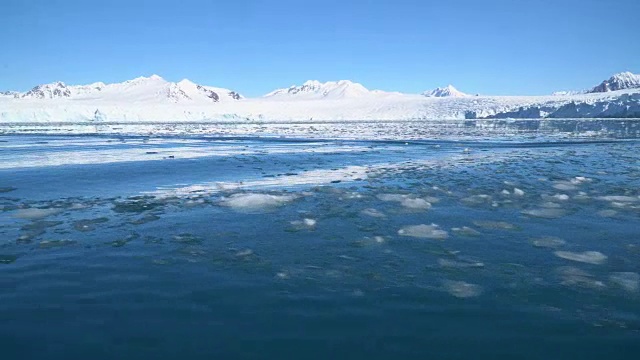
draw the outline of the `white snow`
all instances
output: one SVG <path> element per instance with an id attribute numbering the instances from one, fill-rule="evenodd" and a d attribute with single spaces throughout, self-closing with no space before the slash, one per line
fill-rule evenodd
<path id="1" fill-rule="evenodd" d="M 367 89 L 363 85 L 346 80 L 330 82 L 309 81 L 301 85 L 277 90 L 259 98 L 244 98 L 234 91 L 223 88 L 199 85 L 187 79 L 174 83 L 155 75 L 113 84 L 95 83 L 87 85 L 72 86 L 59 82 L 37 86 L 29 92 L 21 93 L 8 92 L 0 97 L 0 123 L 40 123 L 61 122 L 65 123 L 102 122 L 246 122 L 329 121 L 352 120 L 408 120 L 480 118 L 489 116 L 506 117 L 543 117 L 553 113 L 555 117 L 629 116 L 640 112 L 640 88 L 629 88 L 601 93 L 586 93 L 557 96 L 463 96 L 453 88 L 445 88 L 450 97 L 429 97 L 418 94 L 406 94 Z"/>
<path id="2" fill-rule="evenodd" d="M 423 95 L 427 97 L 466 97 L 471 96 L 458 90 L 454 87 L 451 84 L 443 88 L 435 88 L 435 89 L 423 92 Z"/>

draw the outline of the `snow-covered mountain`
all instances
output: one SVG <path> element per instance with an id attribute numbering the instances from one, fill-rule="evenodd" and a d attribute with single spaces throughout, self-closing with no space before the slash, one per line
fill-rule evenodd
<path id="1" fill-rule="evenodd" d="M 633 83 L 628 76 L 614 76 L 607 86 L 608 92 L 558 94 L 554 96 L 468 96 L 450 87 L 431 92 L 427 96 L 419 94 L 407 94 L 370 90 L 359 84 L 346 80 L 331 82 L 308 81 L 302 85 L 277 90 L 259 98 L 242 98 L 237 92 L 227 89 L 205 86 L 186 80 L 173 83 L 155 75 L 113 84 L 95 83 L 87 85 L 72 86 L 59 82 L 41 85 L 23 93 L 8 92 L 0 95 L 0 123 L 17 122 L 139 122 L 273 121 L 396 120 L 503 118 L 594 117 L 640 117 L 640 88 L 631 88 Z M 625 90 L 613 90 L 625 86 Z"/>
<path id="2" fill-rule="evenodd" d="M 630 72 L 624 72 L 613 75 L 610 79 L 604 81 L 587 92 L 592 93 L 599 93 L 615 91 L 629 89 L 635 89 L 640 88 L 640 75 L 634 74 Z"/>
<path id="3" fill-rule="evenodd" d="M 106 84 L 99 82 L 87 85 L 81 85 L 71 86 L 61 82 L 39 85 L 24 93 L 14 93 L 12 97 L 24 99 L 54 99 L 87 100 L 111 102 L 123 102 L 127 103 L 138 102 L 206 103 L 237 100 L 242 99 L 241 95 L 234 91 L 227 89 L 204 86 L 196 84 L 186 79 L 177 83 L 169 82 L 157 75 L 153 75 L 149 77 L 141 77 L 120 83 Z"/>
<path id="4" fill-rule="evenodd" d="M 458 90 L 452 85 L 447 86 L 443 88 L 438 87 L 432 90 L 426 91 L 421 94 L 427 97 L 466 97 L 471 96 Z"/>
<path id="5" fill-rule="evenodd" d="M 367 97 L 374 95 L 382 95 L 388 93 L 377 90 L 369 90 L 360 84 L 346 80 L 335 81 L 331 81 L 323 83 L 316 80 L 310 80 L 299 86 L 295 85 L 288 88 L 278 89 L 265 95 L 264 98 L 269 98 L 282 100 L 293 99 L 302 99 L 306 100 L 317 99 L 349 99 Z"/>

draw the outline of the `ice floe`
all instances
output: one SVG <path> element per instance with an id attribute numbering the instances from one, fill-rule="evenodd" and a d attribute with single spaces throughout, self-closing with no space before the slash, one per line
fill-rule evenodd
<path id="1" fill-rule="evenodd" d="M 451 295 L 458 298 L 467 298 L 476 297 L 482 294 L 483 290 L 481 286 L 474 284 L 469 283 L 462 281 L 446 281 L 444 284 L 446 291 Z"/>
<path id="2" fill-rule="evenodd" d="M 386 215 L 378 210 L 374 208 L 368 208 L 361 211 L 361 214 L 371 217 L 378 218 L 382 218 L 386 217 Z"/>
<path id="3" fill-rule="evenodd" d="M 402 236 L 431 239 L 442 240 L 446 239 L 448 236 L 448 232 L 439 228 L 436 224 L 429 225 L 422 224 L 420 225 L 405 226 L 398 231 L 398 234 Z"/>
<path id="4" fill-rule="evenodd" d="M 629 292 L 636 293 L 640 290 L 640 276 L 638 273 L 630 272 L 617 272 L 610 275 L 609 280 L 613 283 L 619 286 L 623 289 Z"/>
<path id="5" fill-rule="evenodd" d="M 585 271 L 575 267 L 569 266 L 565 267 L 561 267 L 556 270 L 560 278 L 560 283 L 565 286 L 586 288 L 598 290 L 607 287 L 604 283 Z"/>
<path id="6" fill-rule="evenodd" d="M 28 220 L 37 220 L 45 218 L 51 216 L 55 215 L 60 214 L 63 210 L 59 208 L 29 208 L 25 209 L 19 209 L 12 215 L 16 218 Z"/>
<path id="7" fill-rule="evenodd" d="M 566 241 L 560 238 L 548 236 L 549 237 L 545 237 L 537 238 L 532 240 L 532 243 L 534 247 L 545 248 L 552 248 L 552 249 L 560 247 L 566 244 Z"/>
<path id="8" fill-rule="evenodd" d="M 557 251 L 553 253 L 558 257 L 568 260 L 578 262 L 591 264 L 598 265 L 604 264 L 607 260 L 607 256 L 599 252 L 595 251 L 588 251 L 579 253 L 577 252 L 561 251 Z"/>
<path id="9" fill-rule="evenodd" d="M 238 210 L 258 210 L 272 208 L 282 206 L 293 201 L 299 197 L 295 195 L 276 195 L 257 193 L 238 193 L 222 199 L 219 204 L 225 206 Z"/>
<path id="10" fill-rule="evenodd" d="M 401 201 L 401 205 L 406 208 L 410 209 L 419 210 L 426 210 L 431 208 L 431 203 L 423 199 L 419 198 L 406 198 Z"/>

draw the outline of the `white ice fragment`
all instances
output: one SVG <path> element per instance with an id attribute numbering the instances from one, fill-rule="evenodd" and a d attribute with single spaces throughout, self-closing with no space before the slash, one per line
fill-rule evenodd
<path id="1" fill-rule="evenodd" d="M 463 228 L 452 228 L 451 230 L 456 233 L 461 235 L 468 236 L 477 236 L 481 235 L 481 233 L 474 229 L 466 226 L 461 227 Z"/>
<path id="2" fill-rule="evenodd" d="M 399 194 L 378 194 L 377 197 L 379 200 L 387 202 L 401 202 L 408 197 L 406 196 L 408 195 Z"/>
<path id="3" fill-rule="evenodd" d="M 543 238 L 538 238 L 533 240 L 532 242 L 533 246 L 541 248 L 557 248 L 566 244 L 566 243 L 563 239 L 556 237 L 541 237 Z"/>
<path id="4" fill-rule="evenodd" d="M 607 287 L 602 281 L 597 280 L 590 274 L 580 269 L 573 267 L 569 266 L 567 267 L 562 267 L 557 269 L 561 280 L 561 284 L 567 286 L 587 288 L 594 289 L 598 290 Z"/>
<path id="5" fill-rule="evenodd" d="M 558 218 L 565 216 L 568 213 L 564 209 L 554 208 L 546 207 L 548 208 L 532 209 L 522 211 L 523 214 L 532 217 L 551 219 Z"/>
<path id="6" fill-rule="evenodd" d="M 570 182 L 556 182 L 553 186 L 555 189 L 563 191 L 568 191 L 577 190 L 577 186 L 574 184 Z"/>
<path id="7" fill-rule="evenodd" d="M 377 218 L 382 218 L 386 217 L 386 215 L 378 210 L 373 208 L 368 208 L 361 211 L 361 214 L 372 217 Z"/>
<path id="8" fill-rule="evenodd" d="M 44 209 L 38 208 L 28 208 L 26 209 L 20 209 L 16 211 L 13 215 L 13 217 L 21 219 L 30 220 L 37 220 L 45 218 L 51 216 L 56 215 L 62 212 L 62 209 L 56 208 L 48 208 Z"/>
<path id="9" fill-rule="evenodd" d="M 600 200 L 619 203 L 627 203 L 640 202 L 640 198 L 639 197 L 629 196 L 601 196 L 596 199 Z"/>
<path id="10" fill-rule="evenodd" d="M 447 239 L 448 235 L 447 231 L 440 229 L 438 225 L 435 224 L 429 225 L 422 224 L 420 225 L 405 226 L 398 231 L 398 235 L 419 238 L 423 238 L 441 240 Z"/>
<path id="11" fill-rule="evenodd" d="M 401 205 L 406 208 L 418 210 L 426 210 L 430 208 L 431 208 L 431 204 L 425 200 L 424 199 L 416 198 L 407 198 L 401 201 Z"/>
<path id="12" fill-rule="evenodd" d="M 609 209 L 605 210 L 602 210 L 597 213 L 599 216 L 608 218 L 616 216 L 619 213 L 615 210 Z"/>
<path id="13" fill-rule="evenodd" d="M 517 196 L 521 197 L 525 195 L 525 192 L 522 190 L 518 188 L 514 188 L 513 190 L 513 194 L 516 196 Z"/>
<path id="14" fill-rule="evenodd" d="M 508 190 L 504 189 L 506 190 L 502 190 L 501 194 L 507 196 L 509 196 L 511 194 Z"/>
<path id="15" fill-rule="evenodd" d="M 557 195 L 553 195 L 553 198 L 560 201 L 565 201 L 569 200 L 570 197 L 568 195 L 564 194 L 555 194 Z"/>
<path id="16" fill-rule="evenodd" d="M 588 251 L 580 253 L 575 252 L 563 251 L 557 251 L 553 253 L 556 255 L 556 256 L 567 260 L 579 262 L 591 264 L 598 265 L 604 264 L 607 260 L 607 256 L 599 252 L 595 251 Z"/>
<path id="17" fill-rule="evenodd" d="M 238 210 L 258 210 L 276 207 L 284 205 L 296 199 L 296 195 L 275 195 L 255 193 L 241 193 L 237 194 L 234 194 L 222 200 L 219 204 Z"/>
<path id="18" fill-rule="evenodd" d="M 316 226 L 317 222 L 315 219 L 305 218 L 303 221 L 304 224 L 309 227 L 312 227 Z"/>
<path id="19" fill-rule="evenodd" d="M 611 282 L 619 286 L 625 290 L 629 292 L 637 293 L 640 289 L 640 276 L 638 273 L 630 272 L 619 272 L 615 273 L 612 273 L 609 278 Z"/>
<path id="20" fill-rule="evenodd" d="M 444 285 L 448 293 L 455 297 L 460 298 L 469 298 L 479 296 L 482 292 L 482 288 L 478 285 L 468 283 L 461 281 L 447 281 Z"/>

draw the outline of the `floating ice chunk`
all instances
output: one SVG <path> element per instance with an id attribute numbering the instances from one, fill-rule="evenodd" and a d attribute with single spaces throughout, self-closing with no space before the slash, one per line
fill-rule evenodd
<path id="1" fill-rule="evenodd" d="M 596 265 L 600 265 L 606 262 L 607 256 L 599 252 L 595 251 L 588 251 L 580 253 L 575 252 L 563 251 L 557 251 L 553 253 L 558 257 L 568 260 Z"/>
<path id="2" fill-rule="evenodd" d="M 571 183 L 574 184 L 581 184 L 587 182 L 591 182 L 592 180 L 592 179 L 585 177 L 579 176 L 570 180 Z"/>
<path id="3" fill-rule="evenodd" d="M 566 201 L 570 199 L 570 197 L 568 195 L 564 194 L 557 194 L 552 196 L 553 199 L 561 201 Z"/>
<path id="4" fill-rule="evenodd" d="M 522 214 L 533 217 L 550 219 L 559 218 L 564 216 L 568 213 L 564 209 L 554 208 L 542 208 L 538 209 L 534 209 L 526 210 L 522 211 Z"/>
<path id="5" fill-rule="evenodd" d="M 316 224 L 317 224 L 317 220 L 309 218 L 304 218 L 306 219 L 293 221 L 292 220 L 291 224 L 296 227 L 299 228 L 306 228 L 310 229 L 315 228 Z"/>
<path id="6" fill-rule="evenodd" d="M 461 201 L 467 204 L 472 205 L 478 205 L 482 204 L 489 203 L 493 200 L 492 199 L 490 195 L 482 194 L 478 195 L 473 195 L 462 199 Z"/>
<path id="7" fill-rule="evenodd" d="M 468 283 L 461 281 L 446 281 L 444 286 L 448 293 L 455 297 L 460 298 L 469 298 L 479 296 L 482 292 L 482 288 L 478 285 Z"/>
<path id="8" fill-rule="evenodd" d="M 602 210 L 597 213 L 599 216 L 603 217 L 607 217 L 607 218 L 616 216 L 619 213 L 615 210 L 610 209 L 606 210 Z"/>
<path id="9" fill-rule="evenodd" d="M 477 226 L 487 229 L 514 230 L 518 228 L 514 225 L 506 222 L 500 221 L 474 221 L 473 223 Z"/>
<path id="10" fill-rule="evenodd" d="M 452 228 L 452 231 L 458 234 L 466 236 L 478 236 L 482 234 L 476 230 L 466 226 L 461 227 L 463 228 Z"/>
<path id="11" fill-rule="evenodd" d="M 517 196 L 521 197 L 525 195 L 525 192 L 522 190 L 518 188 L 514 188 L 513 190 L 513 194 L 516 196 Z"/>
<path id="12" fill-rule="evenodd" d="M 601 281 L 597 280 L 590 274 L 580 269 L 573 267 L 562 267 L 557 269 L 562 285 L 569 286 L 576 286 L 585 288 L 596 289 L 601 289 L 607 286 Z"/>
<path id="13" fill-rule="evenodd" d="M 379 200 L 387 202 L 401 202 L 408 197 L 406 196 L 408 195 L 399 194 L 378 194 L 377 197 Z"/>
<path id="14" fill-rule="evenodd" d="M 511 194 L 508 190 L 504 189 L 506 190 L 502 190 L 501 194 L 507 196 L 511 195 Z"/>
<path id="15" fill-rule="evenodd" d="M 37 220 L 45 218 L 51 216 L 59 214 L 62 212 L 62 209 L 56 208 L 28 208 L 26 209 L 20 209 L 15 212 L 13 216 L 16 218 L 28 220 Z"/>
<path id="16" fill-rule="evenodd" d="M 448 235 L 447 231 L 439 229 L 439 226 L 434 224 L 430 225 L 420 224 L 422 225 L 418 225 L 408 226 L 401 228 L 398 232 L 399 235 L 404 236 L 420 238 L 434 239 L 438 240 L 442 240 L 447 239 Z"/>
<path id="17" fill-rule="evenodd" d="M 259 210 L 282 206 L 296 199 L 298 197 L 294 195 L 275 195 L 255 193 L 238 193 L 240 194 L 235 194 L 223 199 L 220 203 L 221 205 L 230 207 L 237 210 Z"/>
<path id="18" fill-rule="evenodd" d="M 612 273 L 609 278 L 611 282 L 619 286 L 625 290 L 629 292 L 637 293 L 640 289 L 640 276 L 638 273 L 630 272 L 619 272 L 615 273 Z"/>
<path id="19" fill-rule="evenodd" d="M 369 208 L 361 211 L 361 214 L 372 217 L 378 218 L 382 218 L 386 217 L 386 215 L 378 210 L 373 208 Z"/>
<path id="20" fill-rule="evenodd" d="M 543 237 L 541 238 L 533 239 L 532 242 L 533 246 L 541 248 L 557 248 L 562 246 L 566 244 L 566 241 L 560 238 L 556 237 Z"/>
<path id="21" fill-rule="evenodd" d="M 640 202 L 640 198 L 639 197 L 629 196 L 601 196 L 596 198 L 599 200 L 607 201 L 611 202 L 626 203 Z"/>
<path id="22" fill-rule="evenodd" d="M 459 261 L 455 260 L 444 259 L 440 259 L 439 258 L 438 263 L 441 267 L 450 268 L 482 268 L 484 267 L 484 263 L 480 262 L 481 261 L 470 260 Z"/>
<path id="23" fill-rule="evenodd" d="M 431 204 L 427 201 L 423 199 L 418 198 L 412 199 L 414 198 L 406 198 L 401 201 L 401 205 L 406 208 L 410 209 L 421 210 L 426 210 L 431 208 Z"/>
<path id="24" fill-rule="evenodd" d="M 577 190 L 577 185 L 570 182 L 556 182 L 553 186 L 555 189 L 563 191 L 568 191 Z"/>

